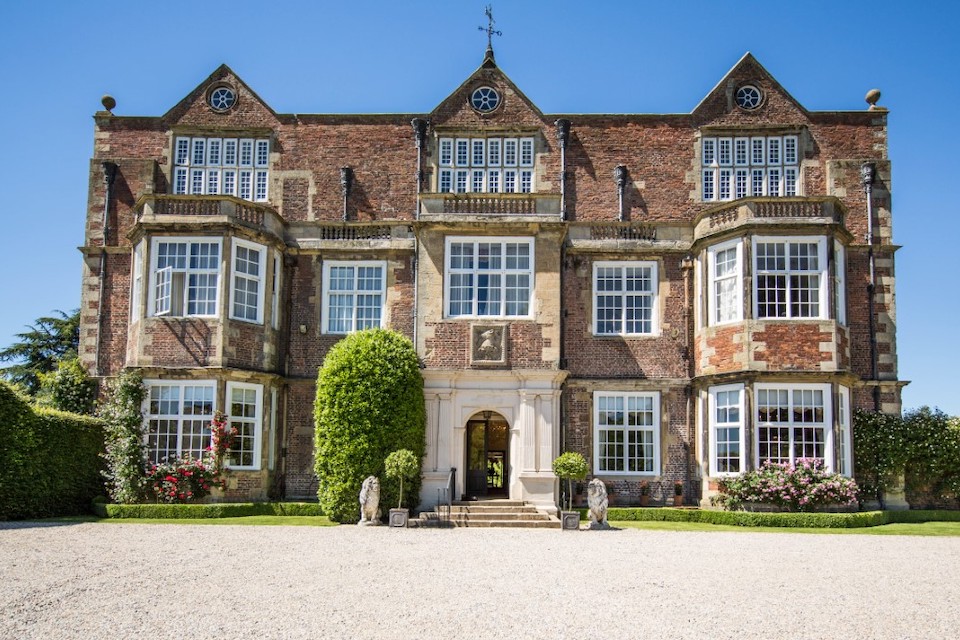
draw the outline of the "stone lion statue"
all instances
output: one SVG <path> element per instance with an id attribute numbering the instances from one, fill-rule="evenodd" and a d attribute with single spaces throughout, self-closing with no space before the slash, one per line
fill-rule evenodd
<path id="1" fill-rule="evenodd" d="M 378 478 L 374 476 L 369 476 L 363 481 L 361 490 L 359 495 L 360 511 L 360 520 L 357 525 L 364 526 L 375 526 L 380 524 L 380 517 L 381 515 L 379 507 L 380 493 L 380 484 Z"/>
<path id="2" fill-rule="evenodd" d="M 587 498 L 589 511 L 590 529 L 603 529 L 608 528 L 607 517 L 608 499 L 605 485 L 599 478 L 594 478 L 589 483 L 587 489 Z"/>

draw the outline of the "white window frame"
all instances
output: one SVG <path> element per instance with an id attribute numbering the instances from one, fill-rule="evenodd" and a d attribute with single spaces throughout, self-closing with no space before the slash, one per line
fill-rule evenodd
<path id="1" fill-rule="evenodd" d="M 534 237 L 486 236 L 448 236 L 445 241 L 444 276 L 444 297 L 443 306 L 445 318 L 534 318 L 536 258 Z M 501 314 L 478 314 L 478 294 L 479 288 L 477 282 L 479 274 L 496 274 L 500 276 L 499 297 Z M 471 314 L 451 314 L 451 277 L 452 273 L 463 274 L 472 274 L 472 283 Z M 528 283 L 527 314 L 510 315 L 506 314 L 508 285 L 506 277 L 512 275 L 528 275 Z M 501 267 L 495 270 L 479 269 L 477 244 L 497 244 L 501 244 Z M 473 267 L 453 270 L 451 266 L 451 247 L 453 243 L 473 244 Z M 529 269 L 507 269 L 507 244 L 528 245 Z"/>
<path id="2" fill-rule="evenodd" d="M 846 274 L 846 262 L 845 249 L 844 245 L 837 240 L 834 240 L 834 262 L 835 276 L 834 280 L 835 294 L 835 303 L 836 307 L 835 316 L 839 325 L 847 326 Z"/>
<path id="3" fill-rule="evenodd" d="M 131 322 L 136 322 L 141 318 L 143 309 L 144 251 L 144 242 L 142 241 L 137 243 L 133 249 L 131 267 L 132 271 L 131 284 L 131 307 L 130 312 Z"/>
<path id="4" fill-rule="evenodd" d="M 839 443 L 838 472 L 847 477 L 853 477 L 852 416 L 850 401 L 850 388 L 840 385 L 837 392 L 837 416 Z"/>
<path id="5" fill-rule="evenodd" d="M 387 266 L 387 261 L 360 261 L 326 260 L 323 264 L 322 285 L 323 289 L 322 302 L 321 334 L 344 335 L 357 331 L 358 320 L 356 299 L 356 295 L 380 295 L 380 307 L 378 329 L 385 326 Z M 330 330 L 329 323 L 331 319 L 330 312 L 330 298 L 332 294 L 353 295 L 350 311 L 350 326 L 346 331 Z M 356 289 L 357 268 L 379 268 L 381 272 L 380 289 L 376 290 L 360 290 Z M 330 279 L 331 268 L 348 267 L 354 269 L 353 276 L 354 288 L 350 290 L 339 290 L 335 292 L 331 290 Z"/>
<path id="6" fill-rule="evenodd" d="M 223 284 L 223 246 L 222 238 L 217 237 L 191 236 L 160 236 L 151 239 L 150 254 L 149 301 L 148 316 L 176 317 L 218 317 Z M 188 313 L 189 303 L 189 277 L 190 273 L 211 274 L 215 271 L 211 269 L 192 269 L 189 264 L 190 252 L 190 247 L 192 243 L 216 244 L 218 248 L 218 258 L 216 271 L 217 281 L 215 300 L 213 301 L 214 313 L 210 314 L 192 314 Z M 184 281 L 182 293 L 182 313 L 178 315 L 172 315 L 172 276 L 174 272 L 171 266 L 158 270 L 159 243 L 187 243 L 186 257 L 187 265 L 185 269 L 175 271 L 184 273 Z M 158 284 L 164 284 L 165 280 L 167 284 L 170 307 L 169 311 L 158 310 L 158 297 L 157 292 Z"/>
<path id="7" fill-rule="evenodd" d="M 528 136 L 522 137 L 482 137 L 478 138 L 448 137 L 438 138 L 436 189 L 438 193 L 531 193 L 536 191 L 536 178 L 534 168 L 536 164 L 536 138 Z"/>
<path id="8" fill-rule="evenodd" d="M 661 421 L 660 404 L 660 392 L 629 392 L 595 391 L 593 395 L 592 428 L 593 441 L 594 475 L 601 476 L 660 476 L 661 463 L 660 442 Z M 652 432 L 652 462 L 650 471 L 633 471 L 626 469 L 629 465 L 629 459 L 627 455 L 628 439 L 628 432 Z M 600 430 L 615 431 L 623 431 L 623 442 L 624 452 L 623 461 L 624 471 L 601 469 L 601 451 Z M 628 404 L 630 398 L 652 398 L 652 425 L 641 428 L 628 426 Z M 600 398 L 623 399 L 624 409 L 624 426 L 611 428 L 602 427 L 600 423 Z"/>
<path id="9" fill-rule="evenodd" d="M 231 279 L 229 307 L 229 317 L 236 320 L 258 324 L 263 324 L 264 308 L 264 286 L 266 271 L 266 259 L 267 247 L 262 245 L 237 238 L 233 238 L 231 252 Z M 234 312 L 238 290 L 238 279 L 256 284 L 256 317 L 252 319 L 238 315 Z M 239 248 L 244 248 L 250 251 L 258 251 L 258 275 L 254 276 L 240 272 L 237 264 Z"/>
<path id="10" fill-rule="evenodd" d="M 710 387 L 708 391 L 708 407 L 707 411 L 710 448 L 710 477 L 729 477 L 738 475 L 746 470 L 745 405 L 745 384 L 735 384 Z M 740 471 L 736 472 L 723 471 L 719 470 L 717 450 L 719 442 L 718 429 L 739 428 L 739 465 Z M 728 421 L 721 424 L 717 419 L 717 396 L 721 393 L 729 393 L 735 391 L 739 393 L 739 399 L 737 406 L 739 413 L 739 422 Z"/>
<path id="11" fill-rule="evenodd" d="M 270 415 L 268 450 L 268 457 L 267 468 L 271 471 L 275 470 L 276 460 L 276 449 L 278 425 L 278 391 L 276 387 L 272 387 L 270 395 L 271 402 Z"/>
<path id="12" fill-rule="evenodd" d="M 172 192 L 176 194 L 207 195 L 229 195 L 256 202 L 266 202 L 269 198 L 269 162 L 271 142 L 269 138 L 253 139 L 179 136 L 175 139 L 173 153 Z"/>
<path id="13" fill-rule="evenodd" d="M 800 196 L 801 180 L 801 167 L 799 153 L 799 135 L 783 136 L 725 137 L 709 136 L 701 138 L 701 200 L 705 202 L 726 202 L 744 197 L 777 196 Z M 745 183 L 743 189 L 738 188 L 742 179 Z"/>
<path id="14" fill-rule="evenodd" d="M 826 252 L 826 238 L 822 236 L 754 236 L 752 240 L 752 272 L 753 318 L 759 320 L 787 321 L 800 320 L 823 320 L 829 317 L 830 288 L 829 283 L 829 268 Z M 786 316 L 760 316 L 758 289 L 759 275 L 773 275 L 782 274 L 785 278 Z M 819 276 L 818 299 L 818 314 L 809 316 L 792 316 L 793 301 L 791 297 L 791 275 L 815 275 Z M 818 271 L 790 270 L 790 244 L 803 244 L 806 243 L 817 243 Z M 785 244 L 785 271 L 759 270 L 757 245 L 762 243 L 778 243 Z"/>
<path id="15" fill-rule="evenodd" d="M 146 391 L 142 407 L 143 417 L 143 441 L 148 461 L 152 463 L 159 463 L 163 460 L 156 456 L 160 454 L 157 449 L 150 447 L 151 425 L 152 420 L 176 421 L 176 446 L 173 456 L 179 458 L 183 456 L 184 446 L 184 422 L 191 421 L 203 422 L 200 435 L 202 440 L 199 449 L 200 458 L 210 444 L 210 425 L 217 410 L 217 384 L 215 380 L 175 380 L 150 379 L 142 381 Z M 185 387 L 201 388 L 211 390 L 211 414 L 189 414 L 184 411 L 184 391 Z M 177 413 L 154 413 L 151 409 L 152 390 L 158 387 L 176 387 L 178 391 L 178 404 L 179 408 Z"/>
<path id="16" fill-rule="evenodd" d="M 824 464 L 828 472 L 835 472 L 834 439 L 834 429 L 832 391 L 831 384 L 799 383 L 755 383 L 754 388 L 753 426 L 754 446 L 754 461 L 756 468 L 760 467 L 760 428 L 777 426 L 788 430 L 789 462 L 795 464 L 798 458 L 795 454 L 796 442 L 794 428 L 801 428 L 805 425 L 817 425 L 810 428 L 822 428 L 824 433 Z M 808 423 L 796 422 L 792 419 L 796 391 L 822 391 L 823 407 L 823 421 L 818 423 Z M 773 391 L 785 390 L 788 394 L 788 420 L 784 422 L 761 422 L 759 394 L 760 390 Z"/>
<path id="17" fill-rule="evenodd" d="M 592 318 L 593 322 L 592 331 L 594 336 L 658 336 L 660 332 L 659 319 L 659 266 L 657 261 L 597 261 L 593 263 L 592 276 L 592 301 L 593 309 Z M 632 292 L 624 290 L 617 292 L 600 292 L 598 285 L 598 276 L 600 269 L 609 269 L 612 268 L 619 269 L 621 281 L 625 282 L 625 270 L 629 268 L 650 270 L 651 290 L 644 292 Z M 626 331 L 627 321 L 627 298 L 638 293 L 650 297 L 650 332 L 630 332 Z M 599 306 L 598 299 L 601 296 L 619 296 L 621 313 L 619 331 L 611 332 L 600 332 Z"/>
<path id="18" fill-rule="evenodd" d="M 253 471 L 260 470 L 262 463 L 261 459 L 262 454 L 263 406 L 263 385 L 228 381 L 226 385 L 226 391 L 225 400 L 229 426 L 235 428 L 237 423 L 251 424 L 254 430 L 252 453 L 252 464 L 244 465 L 232 464 L 230 453 L 228 453 L 225 467 L 232 470 L 249 470 Z M 255 391 L 255 415 L 251 417 L 233 416 L 233 390 Z"/>
<path id="19" fill-rule="evenodd" d="M 273 260 L 273 264 L 271 300 L 271 327 L 275 330 L 279 330 L 279 318 L 280 308 L 279 304 L 280 300 L 282 281 L 281 282 L 282 270 L 282 260 L 280 252 L 275 250 Z"/>
<path id="20" fill-rule="evenodd" d="M 712 246 L 707 249 L 708 279 L 708 326 L 718 326 L 743 321 L 743 244 L 741 239 L 736 239 Z M 719 302 L 719 294 L 717 290 L 718 279 L 716 273 L 716 255 L 735 248 L 736 256 L 736 269 L 733 275 L 724 276 L 722 280 L 734 280 L 734 299 L 732 303 L 735 309 L 734 317 L 720 321 L 717 316 L 721 306 Z"/>

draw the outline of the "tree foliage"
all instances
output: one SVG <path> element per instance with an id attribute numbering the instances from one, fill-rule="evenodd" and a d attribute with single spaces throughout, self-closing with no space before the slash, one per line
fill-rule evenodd
<path id="1" fill-rule="evenodd" d="M 419 463 L 424 454 L 425 422 L 423 383 L 415 350 L 411 342 L 399 333 L 390 330 L 372 329 L 348 335 L 329 351 L 319 372 L 315 405 L 315 471 L 319 479 L 318 498 L 324 513 L 338 522 L 356 522 L 359 517 L 358 495 L 363 481 L 369 474 L 383 478 L 386 455 L 399 449 L 408 449 Z M 399 501 L 399 485 L 394 482 L 381 482 L 381 501 L 388 504 Z M 416 506 L 419 496 L 420 477 L 418 472 L 411 479 L 407 496 L 408 505 Z"/>
<path id="2" fill-rule="evenodd" d="M 77 308 L 69 314 L 60 310 L 55 310 L 56 316 L 49 316 L 38 318 L 29 330 L 17 335 L 18 341 L 0 351 L 0 362 L 14 362 L 1 370 L 4 378 L 15 385 L 22 387 L 28 394 L 35 395 L 40 387 L 40 374 L 55 372 L 59 361 L 74 358 L 78 356 L 80 312 Z"/>
<path id="3" fill-rule="evenodd" d="M 100 408 L 99 415 L 105 424 L 106 440 L 106 450 L 104 456 L 108 466 L 104 473 L 111 498 L 120 504 L 132 504 L 143 500 L 146 487 L 145 463 L 146 459 L 143 441 L 143 425 L 142 406 L 146 393 L 141 374 L 134 369 L 125 369 L 118 377 L 109 383 L 106 400 Z"/>
<path id="4" fill-rule="evenodd" d="M 421 467 L 420 460 L 409 449 L 400 449 L 389 454 L 384 462 L 386 476 L 391 479 L 399 480 L 400 485 L 398 503 L 398 508 L 402 507 L 403 485 L 403 480 L 410 480 L 419 473 Z"/>
<path id="5" fill-rule="evenodd" d="M 93 413 L 96 397 L 97 386 L 96 381 L 90 378 L 86 371 L 81 365 L 78 358 L 71 358 L 59 362 L 55 371 L 48 373 L 39 373 L 40 387 L 36 397 L 39 405 L 63 411 L 84 415 L 89 415 Z"/>

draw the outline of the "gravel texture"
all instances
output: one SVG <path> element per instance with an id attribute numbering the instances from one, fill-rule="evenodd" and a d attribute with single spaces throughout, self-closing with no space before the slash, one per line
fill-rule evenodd
<path id="1" fill-rule="evenodd" d="M 604 532 L 494 529 L 408 530 L 357 527 L 203 526 L 87 523 L 55 526 L 33 523 L 0 523 L 0 638 L 406 638 L 955 638 L 960 624 L 960 538 L 891 536 L 673 532 L 626 530 Z"/>

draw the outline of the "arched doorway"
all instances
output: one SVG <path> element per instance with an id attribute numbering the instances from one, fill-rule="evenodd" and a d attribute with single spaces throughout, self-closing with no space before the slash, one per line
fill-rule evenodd
<path id="1" fill-rule="evenodd" d="M 493 411 L 483 411 L 473 415 L 467 423 L 466 434 L 466 495 L 470 500 L 485 497 L 507 497 L 509 493 L 509 426 L 503 416 Z"/>

